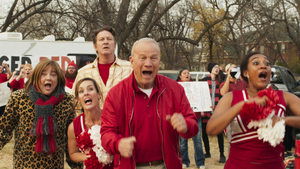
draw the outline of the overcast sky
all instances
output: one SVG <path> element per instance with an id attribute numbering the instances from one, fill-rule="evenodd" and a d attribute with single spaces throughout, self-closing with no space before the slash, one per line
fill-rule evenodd
<path id="1" fill-rule="evenodd" d="M 2 18 L 6 16 L 10 6 L 12 5 L 13 0 L 0 0 L 0 19 L 4 19 Z"/>

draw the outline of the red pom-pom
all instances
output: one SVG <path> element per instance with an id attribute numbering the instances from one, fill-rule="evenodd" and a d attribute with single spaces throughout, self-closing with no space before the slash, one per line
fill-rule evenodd
<path id="1" fill-rule="evenodd" d="M 91 134 L 86 131 L 85 131 L 79 135 L 76 139 L 77 143 L 77 145 L 81 151 L 84 151 L 89 150 L 89 153 L 90 157 L 84 161 L 84 166 L 85 164 L 86 169 L 97 169 L 101 168 L 102 164 L 99 161 L 97 157 L 95 152 L 94 152 L 92 148 L 96 145 L 94 144 L 90 137 Z"/>
<path id="2" fill-rule="evenodd" d="M 98 169 L 102 167 L 100 166 L 102 166 L 98 160 L 98 158 L 96 156 L 95 152 L 91 149 L 89 153 L 89 155 L 90 155 L 92 156 L 84 161 L 84 166 L 85 164 L 86 169 Z"/>
<path id="3" fill-rule="evenodd" d="M 93 142 L 90 138 L 90 133 L 89 133 L 86 131 L 82 133 L 76 138 L 77 143 L 77 147 L 78 146 L 80 150 L 84 151 L 88 149 L 90 149 L 94 146 Z"/>
<path id="4" fill-rule="evenodd" d="M 247 103 L 245 103 L 241 111 L 240 110 L 240 114 L 243 120 L 246 124 L 247 125 L 251 120 L 258 121 L 264 119 L 274 110 L 276 110 L 277 103 L 279 103 L 279 97 L 276 91 L 271 88 L 267 88 L 269 89 L 265 89 L 258 92 L 258 97 L 260 97 L 267 96 L 268 98 L 264 106 L 257 105 L 255 102 Z"/>

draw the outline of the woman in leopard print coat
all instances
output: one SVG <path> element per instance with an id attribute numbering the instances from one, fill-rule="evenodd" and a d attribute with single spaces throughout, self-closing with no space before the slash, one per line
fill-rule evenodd
<path id="1" fill-rule="evenodd" d="M 54 61 L 47 60 L 39 63 L 35 68 L 32 75 L 26 84 L 25 89 L 19 90 L 13 92 L 6 106 L 5 112 L 0 118 L 0 150 L 10 141 L 13 135 L 15 136 L 15 141 L 13 159 L 14 168 L 47 169 L 64 169 L 64 154 L 66 150 L 67 136 L 67 127 L 75 116 L 72 96 L 64 92 L 65 79 L 64 78 L 63 73 L 58 64 Z M 75 164 L 71 168 L 81 168 Z"/>

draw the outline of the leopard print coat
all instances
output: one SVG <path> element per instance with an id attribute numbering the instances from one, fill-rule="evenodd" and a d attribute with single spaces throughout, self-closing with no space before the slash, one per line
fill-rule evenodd
<path id="1" fill-rule="evenodd" d="M 13 162 L 14 168 L 21 169 L 41 169 L 39 168 L 48 169 L 64 169 L 64 154 L 67 149 L 66 142 L 67 144 L 67 129 L 69 124 L 75 116 L 73 102 L 73 98 L 70 94 L 66 94 L 63 100 L 59 104 L 54 107 L 54 115 L 56 122 L 56 138 L 57 150 L 54 154 L 50 154 L 36 153 L 34 149 L 36 140 L 34 136 L 30 135 L 30 131 L 32 127 L 33 121 L 35 117 L 34 106 L 32 102 L 29 98 L 28 93 L 23 89 L 12 93 L 10 98 L 6 106 L 5 112 L 0 118 L 0 151 L 4 146 L 4 145 L 10 141 L 13 135 L 15 136 L 15 141 L 13 157 Z M 71 168 L 78 168 L 76 165 Z"/>

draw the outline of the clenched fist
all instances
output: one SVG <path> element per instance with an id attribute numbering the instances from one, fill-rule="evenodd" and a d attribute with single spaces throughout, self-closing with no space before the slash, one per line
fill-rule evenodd
<path id="1" fill-rule="evenodd" d="M 121 156 L 127 158 L 131 157 L 133 153 L 134 145 L 135 141 L 136 143 L 136 138 L 133 136 L 130 137 L 122 138 L 119 143 L 118 145 L 118 149 L 120 153 Z"/>
<path id="2" fill-rule="evenodd" d="M 182 114 L 180 113 L 175 113 L 171 116 L 172 115 L 168 115 L 166 116 L 166 120 L 170 122 L 173 127 L 178 133 L 182 133 L 183 134 L 187 132 L 187 127 L 186 122 Z"/>

